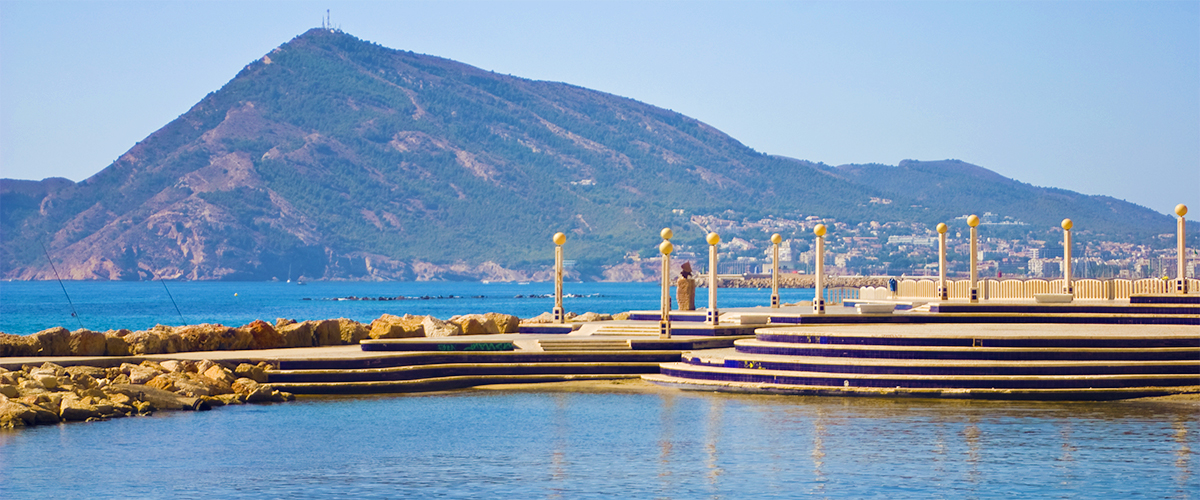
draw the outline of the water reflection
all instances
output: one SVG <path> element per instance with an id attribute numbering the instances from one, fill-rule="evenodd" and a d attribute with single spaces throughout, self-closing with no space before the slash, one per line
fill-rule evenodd
<path id="1" fill-rule="evenodd" d="M 624 394 L 498 390 L 462 391 L 417 397 L 327 398 L 275 406 L 229 407 L 211 412 L 30 429 L 0 435 L 0 497 L 96 497 L 120 490 L 176 492 L 181 496 L 243 497 L 332 496 L 377 497 L 651 497 L 672 498 L 793 497 L 806 494 L 819 498 L 1122 497 L 1188 498 L 1199 491 L 1194 456 L 1200 431 L 1196 404 L 980 402 L 793 397 L 675 392 Z M 87 463 L 87 468 L 60 467 L 61 463 Z"/>

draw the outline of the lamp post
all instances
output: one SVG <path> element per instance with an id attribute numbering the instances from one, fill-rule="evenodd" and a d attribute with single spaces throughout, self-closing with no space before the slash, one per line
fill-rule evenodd
<path id="1" fill-rule="evenodd" d="M 948 226 L 943 223 L 939 223 L 936 228 L 939 235 L 939 275 L 938 298 L 943 301 L 948 300 L 948 290 L 946 284 L 947 265 L 946 256 L 947 236 Z"/>
<path id="2" fill-rule="evenodd" d="M 971 303 L 977 303 L 979 300 L 978 285 L 977 281 L 978 277 L 978 260 L 977 227 L 979 223 L 979 218 L 973 214 L 967 218 L 967 222 L 970 228 L 970 260 L 969 299 Z"/>
<path id="3" fill-rule="evenodd" d="M 772 308 L 779 308 L 780 304 L 779 289 L 779 247 L 783 237 L 778 233 L 774 233 L 769 240 L 773 243 L 772 276 L 772 292 L 770 306 Z"/>
<path id="4" fill-rule="evenodd" d="M 708 307 L 706 315 L 706 324 L 715 326 L 719 324 L 719 312 L 717 308 L 717 282 L 718 250 L 717 246 L 720 241 L 720 236 L 714 232 L 710 232 L 706 237 L 706 242 L 710 245 L 709 256 L 708 288 L 709 294 Z"/>
<path id="5" fill-rule="evenodd" d="M 673 245 L 669 240 L 672 236 L 672 231 L 668 228 L 664 228 L 660 234 L 663 239 L 658 248 L 662 256 L 662 295 L 660 329 L 660 339 L 671 339 L 670 312 L 670 296 L 669 292 L 670 280 L 670 255 L 673 250 Z"/>
<path id="6" fill-rule="evenodd" d="M 1187 208 L 1185 204 L 1180 204 L 1175 207 L 1175 212 L 1178 217 L 1177 228 L 1177 235 L 1178 243 L 1177 254 L 1177 278 L 1174 289 L 1177 294 L 1184 294 L 1188 293 L 1188 284 L 1186 276 L 1186 255 L 1185 232 L 1185 216 L 1187 212 Z"/>
<path id="7" fill-rule="evenodd" d="M 565 233 L 559 232 L 553 236 L 552 240 L 556 244 L 555 251 L 555 305 L 553 309 L 553 321 L 558 324 L 565 324 L 565 315 L 563 305 L 563 245 L 566 241 Z"/>
<path id="8" fill-rule="evenodd" d="M 1063 274 L 1064 280 L 1062 292 L 1073 296 L 1072 271 L 1072 248 L 1071 231 L 1073 224 L 1072 219 L 1066 218 L 1060 223 L 1064 231 L 1063 241 L 1064 255 L 1064 265 Z"/>
<path id="9" fill-rule="evenodd" d="M 814 314 L 825 314 L 825 303 L 823 291 L 824 265 L 824 236 L 826 233 L 826 225 L 819 224 L 814 227 L 816 253 L 815 258 L 816 275 L 815 282 L 815 292 L 813 302 L 813 310 Z"/>

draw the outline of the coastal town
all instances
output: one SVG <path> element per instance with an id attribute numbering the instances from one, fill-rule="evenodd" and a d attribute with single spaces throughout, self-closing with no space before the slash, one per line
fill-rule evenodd
<path id="1" fill-rule="evenodd" d="M 867 221 L 853 224 L 814 215 L 789 214 L 752 219 L 725 213 L 712 215 L 690 215 L 686 223 L 705 232 L 718 232 L 722 237 L 718 275 L 770 275 L 773 250 L 769 237 L 776 232 L 783 237 L 779 250 L 780 270 L 784 273 L 812 274 L 815 254 L 812 244 L 812 228 L 821 223 L 830 228 L 826 238 L 826 273 L 836 276 L 936 276 L 938 272 L 938 238 L 934 223 Z M 981 276 L 1009 278 L 1054 278 L 1063 276 L 1062 230 L 1057 227 L 1038 228 L 1005 215 L 986 212 L 980 215 L 979 272 Z M 1072 260 L 1072 275 L 1081 278 L 1113 279 L 1137 279 L 1177 275 L 1175 233 L 1165 233 L 1147 241 L 1111 241 L 1078 230 Z M 946 223 L 950 226 L 947 245 L 948 276 L 961 278 L 969 273 L 969 244 L 965 214 Z M 707 254 L 706 245 L 692 245 L 677 243 L 675 258 L 696 263 L 702 270 Z M 1193 248 L 1187 256 L 1185 276 L 1195 277 L 1200 256 Z"/>

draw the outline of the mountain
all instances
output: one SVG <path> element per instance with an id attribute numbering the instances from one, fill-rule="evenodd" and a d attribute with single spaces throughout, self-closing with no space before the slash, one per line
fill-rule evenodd
<path id="1" fill-rule="evenodd" d="M 677 242 L 699 244 L 704 233 L 689 217 L 720 214 L 740 218 L 817 216 L 845 221 L 940 220 L 976 211 L 1019 214 L 1024 222 L 1052 226 L 1068 214 L 1119 233 L 1153 234 L 1172 231 L 1171 218 L 1125 202 L 1030 186 L 961 162 L 903 162 L 897 167 L 875 165 L 835 167 L 759 153 L 700 121 L 640 102 L 562 83 L 535 81 L 490 72 L 446 59 L 385 48 L 336 30 L 312 29 L 246 66 L 235 78 L 84 182 L 0 180 L 0 278 L 53 279 L 43 244 L 65 279 L 264 279 L 292 277 L 336 279 L 534 279 L 546 277 L 554 232 L 565 231 L 576 275 L 592 279 L 633 251 L 652 254 L 659 227 L 677 227 Z"/>

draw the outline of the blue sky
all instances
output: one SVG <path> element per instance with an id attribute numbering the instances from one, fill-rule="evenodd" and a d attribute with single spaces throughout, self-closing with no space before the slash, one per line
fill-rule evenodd
<path id="1" fill-rule="evenodd" d="M 384 46 L 450 58 L 493 71 L 534 79 L 560 81 L 636 99 L 702 120 L 761 152 L 829 163 L 896 163 L 904 159 L 961 159 L 1027 183 L 1125 199 L 1166 213 L 1181 201 L 1200 214 L 1200 2 L 975 2 L 890 2 L 458 1 L 388 2 L 340 1 L 0 1 L 0 177 L 31 179 L 59 176 L 78 181 L 97 173 L 129 148 L 232 78 L 243 66 L 320 22 L 327 8 L 343 31 Z"/>

